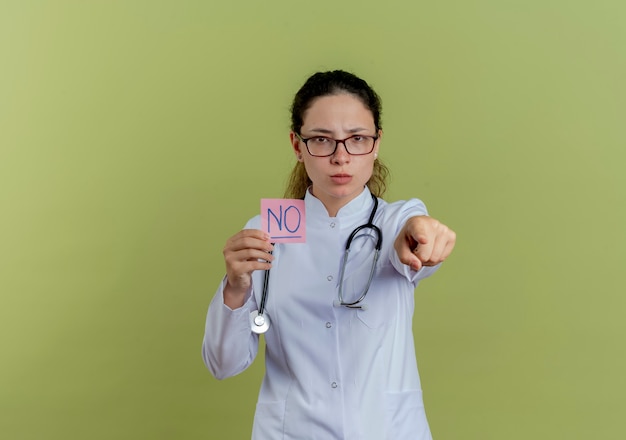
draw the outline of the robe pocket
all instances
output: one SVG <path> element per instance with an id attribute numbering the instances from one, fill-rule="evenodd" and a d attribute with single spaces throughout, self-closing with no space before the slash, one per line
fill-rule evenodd
<path id="1" fill-rule="evenodd" d="M 366 309 L 357 309 L 357 317 L 366 327 L 373 330 L 382 328 L 388 323 L 396 320 L 398 312 L 398 297 L 396 291 L 395 285 L 389 283 L 389 277 L 393 275 L 393 267 L 390 265 L 383 265 L 379 264 L 374 279 L 366 296 L 362 302 Z M 361 276 L 359 280 L 351 279 L 349 285 L 353 295 L 360 295 L 364 290 L 364 280 L 370 273 L 366 273 Z"/>
<path id="2" fill-rule="evenodd" d="M 384 305 L 375 305 L 367 301 L 368 297 L 367 296 L 363 302 L 366 304 L 367 309 L 365 310 L 357 309 L 357 316 L 360 321 L 368 328 L 373 330 L 378 329 L 384 326 L 389 319 L 389 315 L 386 315 L 382 309 L 380 308 L 384 308 Z"/>
<path id="3" fill-rule="evenodd" d="M 253 439 L 282 439 L 284 431 L 285 401 L 275 401 L 273 402 L 258 402 L 256 408 L 253 426 Z"/>
<path id="4" fill-rule="evenodd" d="M 425 412 L 421 390 L 411 390 L 403 392 L 390 392 L 385 394 L 385 400 L 387 435 L 386 438 L 390 440 L 432 440 L 430 431 Z"/>

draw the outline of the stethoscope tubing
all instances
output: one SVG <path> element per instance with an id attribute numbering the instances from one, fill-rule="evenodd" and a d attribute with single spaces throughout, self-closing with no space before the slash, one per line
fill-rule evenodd
<path id="1" fill-rule="evenodd" d="M 270 270 L 268 269 L 269 270 L 265 270 L 263 288 L 263 292 L 261 300 L 259 307 L 258 312 L 259 315 L 263 315 L 265 310 L 265 306 L 267 299 L 267 295 L 269 283 Z M 270 251 L 269 254 L 272 255 L 274 251 Z M 274 243 L 271 244 L 274 245 Z"/>
<path id="2" fill-rule="evenodd" d="M 350 308 L 363 308 L 360 304 L 366 296 L 374 276 L 376 263 L 379 257 L 380 249 L 382 248 L 383 238 L 381 230 L 375 225 L 372 223 L 378 207 L 378 199 L 372 194 L 374 205 L 367 223 L 360 226 L 354 229 L 346 242 L 343 263 L 341 267 L 339 283 L 338 299 L 337 304 L 339 306 L 344 306 Z M 365 290 L 357 300 L 352 302 L 347 302 L 343 301 L 343 285 L 345 270 L 352 242 L 359 232 L 364 229 L 371 229 L 375 232 L 377 237 L 373 261 Z"/>
<path id="3" fill-rule="evenodd" d="M 372 223 L 378 207 L 378 200 L 376 196 L 372 194 L 374 204 L 367 223 L 360 226 L 354 229 L 346 242 L 344 256 L 340 272 L 338 299 L 334 304 L 337 306 L 344 306 L 350 308 L 365 309 L 365 305 L 361 304 L 368 292 L 374 275 L 376 266 L 382 246 L 383 239 L 382 232 L 377 226 Z M 353 240 L 362 229 L 373 229 L 377 236 L 373 260 L 368 279 L 367 284 L 362 294 L 355 302 L 343 302 L 343 284 L 346 264 L 350 251 L 350 247 Z M 255 333 L 265 333 L 269 327 L 269 319 L 264 314 L 267 301 L 268 293 L 270 270 L 265 270 L 261 300 L 258 310 L 251 313 L 251 319 L 252 331 Z"/>

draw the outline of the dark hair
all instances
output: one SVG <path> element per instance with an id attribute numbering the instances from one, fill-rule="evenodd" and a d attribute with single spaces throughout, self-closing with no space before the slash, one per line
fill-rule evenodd
<path id="1" fill-rule="evenodd" d="M 346 93 L 356 96 L 371 111 L 377 132 L 382 128 L 381 123 L 382 106 L 380 97 L 364 80 L 351 73 L 339 70 L 324 72 L 317 72 L 310 77 L 295 95 L 291 108 L 291 130 L 299 135 L 303 122 L 304 115 L 315 99 L 324 96 Z M 312 183 L 307 174 L 303 162 L 297 162 L 288 179 L 285 197 L 300 199 L 304 198 L 307 189 Z M 377 158 L 374 163 L 373 173 L 367 185 L 371 192 L 378 197 L 382 197 L 386 189 L 386 184 L 389 173 L 389 169 Z"/>
<path id="2" fill-rule="evenodd" d="M 291 109 L 291 115 L 292 123 L 291 128 L 295 133 L 299 133 L 303 122 L 304 113 L 311 105 L 314 100 L 319 97 L 344 93 L 348 93 L 358 97 L 371 112 L 374 120 L 376 131 L 381 130 L 381 115 L 382 107 L 380 98 L 372 88 L 365 81 L 353 74 L 340 70 L 321 72 L 316 73 L 309 78 L 296 94 Z"/>

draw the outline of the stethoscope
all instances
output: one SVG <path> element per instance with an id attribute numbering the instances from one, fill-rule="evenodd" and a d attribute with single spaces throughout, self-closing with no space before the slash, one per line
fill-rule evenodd
<path id="1" fill-rule="evenodd" d="M 354 229 L 347 240 L 345 247 L 344 257 L 341 266 L 340 273 L 338 299 L 333 302 L 334 307 L 339 307 L 343 306 L 348 308 L 366 310 L 367 306 L 363 302 L 369 290 L 375 272 L 375 268 L 382 245 L 382 231 L 372 223 L 378 207 L 378 200 L 376 196 L 372 194 L 374 205 L 369 217 L 368 222 Z M 364 229 L 370 229 L 376 234 L 376 242 L 372 264 L 366 287 L 363 292 L 357 300 L 352 302 L 346 302 L 343 298 L 343 290 L 345 269 L 353 239 Z M 268 293 L 269 275 L 270 269 L 265 271 L 261 301 L 258 310 L 251 312 L 250 317 L 251 328 L 252 332 L 259 334 L 266 333 L 270 326 L 270 319 L 265 313 L 265 307 L 267 300 Z"/>

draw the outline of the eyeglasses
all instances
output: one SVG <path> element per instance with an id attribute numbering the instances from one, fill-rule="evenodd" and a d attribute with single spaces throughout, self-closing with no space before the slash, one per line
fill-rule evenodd
<path id="1" fill-rule="evenodd" d="M 345 139 L 340 140 L 322 136 L 316 136 L 308 138 L 304 138 L 299 134 L 295 134 L 305 145 L 310 155 L 317 157 L 325 157 L 333 155 L 338 147 L 339 143 L 343 143 L 346 150 L 350 155 L 365 155 L 372 152 L 378 136 L 354 135 Z"/>

